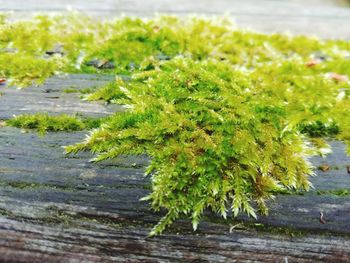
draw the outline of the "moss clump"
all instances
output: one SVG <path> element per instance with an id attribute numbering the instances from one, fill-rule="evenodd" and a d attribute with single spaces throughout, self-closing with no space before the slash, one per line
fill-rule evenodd
<path id="1" fill-rule="evenodd" d="M 96 161 L 117 157 L 121 154 L 136 154 L 147 153 L 152 160 L 147 173 L 152 175 L 152 192 L 147 199 L 151 199 L 154 209 L 166 208 L 168 213 L 153 230 L 152 234 L 160 233 L 164 228 L 182 215 L 190 216 L 195 229 L 205 208 L 209 208 L 226 218 L 227 210 L 232 210 L 235 216 L 242 211 L 251 216 L 257 216 L 251 204 L 254 199 L 261 213 L 266 213 L 265 200 L 271 197 L 272 191 L 291 188 L 309 189 L 308 176 L 313 173 L 309 164 L 305 162 L 304 157 L 308 150 L 301 137 L 294 131 L 283 131 L 285 114 L 272 104 L 266 111 L 261 101 L 256 99 L 250 82 L 242 72 L 232 70 L 226 63 L 210 62 L 196 62 L 190 59 L 177 59 L 164 64 L 161 70 L 157 70 L 136 76 L 133 82 L 123 84 L 121 90 L 125 96 L 118 101 L 130 105 L 131 111 L 117 115 L 92 134 L 85 142 L 67 148 L 67 152 L 74 152 L 87 149 L 97 153 Z"/>
<path id="2" fill-rule="evenodd" d="M 101 123 L 103 119 L 85 119 L 67 115 L 64 114 L 56 116 L 50 116 L 46 114 L 39 113 L 34 115 L 21 115 L 17 116 L 10 120 L 6 121 L 6 125 L 24 129 L 33 129 L 38 131 L 38 133 L 43 135 L 48 132 L 52 132 L 67 131 L 67 132 L 74 131 L 79 131 L 87 129 L 97 128 Z"/>
<path id="3" fill-rule="evenodd" d="M 79 93 L 85 95 L 85 94 L 89 94 L 93 93 L 96 89 L 97 88 L 88 88 L 80 89 L 73 87 L 69 87 L 71 88 L 67 88 L 62 91 L 65 93 Z"/>
<path id="4" fill-rule="evenodd" d="M 102 100 L 107 102 L 108 103 L 113 102 L 118 99 L 125 98 L 126 98 L 124 93 L 120 89 L 120 85 L 124 84 L 121 78 L 117 78 L 116 81 L 111 82 L 91 93 L 86 96 L 85 99 L 89 101 L 95 101 Z"/>
<path id="5" fill-rule="evenodd" d="M 229 63 L 235 67 L 249 69 L 254 68 L 262 63 L 275 62 L 296 58 L 304 60 L 317 59 L 323 59 L 323 63 L 309 69 L 324 73 L 332 71 L 342 74 L 350 74 L 349 60 L 345 57 L 350 48 L 350 44 L 346 41 L 320 41 L 316 39 L 303 36 L 294 37 L 278 34 L 269 35 L 238 30 L 229 19 L 220 19 L 182 18 L 166 16 L 144 19 L 126 17 L 121 19 L 105 21 L 98 21 L 94 18 L 78 15 L 55 16 L 51 17 L 40 15 L 33 19 L 22 21 L 9 21 L 3 16 L 0 25 L 0 77 L 9 78 L 11 83 L 26 86 L 34 81 L 41 82 L 49 76 L 61 72 L 116 74 L 130 75 L 136 72 L 158 68 L 161 63 L 177 56 L 190 58 L 197 60 L 215 59 Z"/>
<path id="6" fill-rule="evenodd" d="M 310 136 L 311 137 L 334 137 L 334 136 L 339 134 L 340 130 L 339 131 L 339 126 L 335 123 L 333 122 L 325 124 L 320 121 L 317 121 L 310 124 L 302 124 L 300 127 L 300 131 Z"/>

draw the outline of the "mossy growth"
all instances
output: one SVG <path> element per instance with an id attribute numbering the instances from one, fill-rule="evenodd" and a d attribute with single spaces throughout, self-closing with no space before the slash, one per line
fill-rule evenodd
<path id="1" fill-rule="evenodd" d="M 9 20 L 3 15 L 0 22 L 0 77 L 8 78 L 10 83 L 23 86 L 44 81 L 48 76 L 64 72 L 130 75 L 134 73 L 157 68 L 162 63 L 177 56 L 191 58 L 195 60 L 205 60 L 209 58 L 224 61 L 237 68 L 251 69 L 262 63 L 274 62 L 278 63 L 293 58 L 298 58 L 303 60 L 316 59 L 322 59 L 323 63 L 309 69 L 318 72 L 336 72 L 340 74 L 350 74 L 349 60 L 345 57 L 350 48 L 349 41 L 322 41 L 304 36 L 290 36 L 278 34 L 270 35 L 240 30 L 227 18 L 181 18 L 173 16 L 162 16 L 151 19 L 144 19 L 128 17 L 112 20 L 98 21 L 94 18 L 81 15 L 72 14 L 52 16 L 39 15 L 32 19 L 17 21 Z"/>
<path id="2" fill-rule="evenodd" d="M 6 125 L 15 127 L 23 129 L 32 129 L 37 130 L 39 134 L 43 135 L 49 132 L 54 132 L 65 131 L 69 132 L 74 131 L 88 130 L 99 127 L 103 119 L 81 118 L 74 116 L 63 114 L 56 116 L 50 116 L 47 114 L 37 113 L 39 114 L 30 115 L 26 114 L 17 116 L 11 119 L 6 121 Z"/>
<path id="3" fill-rule="evenodd" d="M 229 209 L 236 215 L 242 211 L 256 218 L 255 210 L 250 203 L 255 200 L 260 212 L 266 213 L 265 200 L 271 197 L 273 191 L 281 189 L 295 188 L 308 190 L 309 186 L 308 176 L 312 174 L 311 166 L 303 159 L 310 151 L 297 132 L 284 130 L 284 111 L 279 110 L 275 105 L 265 106 L 262 100 L 256 100 L 249 79 L 239 71 L 234 71 L 227 63 L 209 62 L 195 62 L 190 59 L 177 59 L 162 65 L 162 70 L 156 70 L 135 76 L 134 82 L 124 83 L 121 89 L 125 95 L 117 102 L 130 105 L 131 111 L 117 115 L 97 130 L 85 142 L 66 148 L 68 153 L 88 149 L 99 154 L 94 161 L 117 157 L 121 154 L 136 154 L 147 153 L 152 159 L 148 172 L 153 178 L 152 193 L 145 199 L 151 199 L 154 209 L 166 208 L 168 213 L 153 230 L 152 234 L 159 233 L 181 215 L 187 215 L 192 218 L 193 227 L 196 228 L 204 209 L 209 208 L 219 213 L 225 218 Z"/>
<path id="4" fill-rule="evenodd" d="M 121 78 L 117 77 L 115 81 L 111 82 L 91 93 L 86 95 L 85 99 L 89 101 L 95 101 L 102 100 L 107 102 L 108 103 L 116 101 L 117 99 L 126 98 L 125 94 L 120 90 L 120 86 L 123 82 Z"/>
<path id="5" fill-rule="evenodd" d="M 350 42 L 344 41 L 320 40 L 303 36 L 269 35 L 239 30 L 227 19 L 178 18 L 169 16 L 144 19 L 126 17 L 111 21 L 97 21 L 93 18 L 72 15 L 51 17 L 41 16 L 29 21 L 12 22 L 2 19 L 0 25 L 0 76 L 12 79 L 12 83 L 26 85 L 34 80 L 40 81 L 50 75 L 62 72 L 71 73 L 123 74 L 131 77 L 127 82 L 120 78 L 84 97 L 88 100 L 102 100 L 125 105 L 129 110 L 100 121 L 99 125 L 85 141 L 66 148 L 68 154 L 89 149 L 96 154 L 95 162 L 123 154 L 147 154 L 152 158 L 147 174 L 152 177 L 152 191 L 147 198 L 155 210 L 165 209 L 167 213 L 150 234 L 160 233 L 175 220 L 184 216 L 190 218 L 195 230 L 205 209 L 210 209 L 224 218 L 232 211 L 235 217 L 240 211 L 256 218 L 256 212 L 267 213 L 266 201 L 276 193 L 308 190 L 310 186 L 309 176 L 313 175 L 313 168 L 307 160 L 311 155 L 329 153 L 329 147 L 323 137 L 335 137 L 350 144 L 350 92 L 348 79 L 350 75 Z M 84 121 L 65 117 L 58 121 L 56 117 L 25 116 L 18 122 L 18 127 L 36 128 L 40 131 L 86 129 Z"/>
<path id="6" fill-rule="evenodd" d="M 320 195 L 331 195 L 335 196 L 342 197 L 350 196 L 350 189 L 345 188 L 343 189 L 327 190 L 317 190 L 317 194 Z"/>
<path id="7" fill-rule="evenodd" d="M 83 94 L 84 95 L 88 95 L 95 92 L 97 88 L 96 87 L 84 88 L 78 88 L 74 86 L 70 86 L 72 87 L 69 87 L 63 90 L 63 92 L 68 94 L 73 93 L 78 93 L 82 94 L 82 98 L 83 96 L 84 98 Z"/>
<path id="8" fill-rule="evenodd" d="M 209 208 L 225 218 L 228 211 L 232 211 L 234 216 L 241 212 L 256 217 L 254 206 L 263 214 L 267 214 L 266 199 L 272 198 L 275 193 L 308 190 L 310 185 L 308 177 L 313 175 L 313 169 L 306 157 L 329 151 L 328 146 L 321 136 L 337 136 L 345 140 L 343 132 L 349 130 L 342 118 L 350 109 L 345 102 L 349 97 L 339 98 L 339 92 L 345 85 L 309 71 L 303 62 L 296 60 L 286 61 L 278 66 L 273 64 L 262 64 L 249 71 L 234 69 L 229 63 L 214 60 L 196 61 L 190 58 L 175 58 L 169 61 L 164 62 L 156 69 L 134 74 L 131 81 L 117 80 L 107 93 L 104 87 L 99 92 L 114 95 L 113 101 L 127 106 L 129 111 L 115 116 L 94 132 L 83 142 L 66 148 L 67 152 L 76 152 L 82 150 L 90 150 L 98 154 L 95 161 L 116 157 L 121 154 L 136 154 L 147 153 L 152 160 L 147 173 L 152 176 L 152 192 L 146 199 L 151 201 L 156 210 L 166 208 L 168 212 L 150 234 L 156 234 L 161 232 L 176 219 L 184 215 L 190 217 L 195 230 L 204 210 Z M 109 97 L 100 97 L 110 102 Z M 320 126 L 324 129 L 315 133 Z"/>
<path id="9" fill-rule="evenodd" d="M 339 134 L 340 130 L 339 131 L 339 126 L 333 122 L 327 123 L 325 124 L 320 121 L 317 121 L 310 124 L 301 124 L 300 127 L 300 131 L 310 136 L 311 137 L 333 137 L 338 134 Z"/>

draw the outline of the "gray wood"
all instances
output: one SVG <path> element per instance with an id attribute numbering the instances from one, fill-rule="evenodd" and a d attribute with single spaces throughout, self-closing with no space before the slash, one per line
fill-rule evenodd
<path id="1" fill-rule="evenodd" d="M 17 0 L 0 0 L 0 12 L 14 11 L 12 18 L 16 19 L 30 16 L 37 12 L 52 13 L 57 13 L 64 12 L 68 10 L 75 10 L 92 15 L 97 18 L 112 18 L 123 14 L 150 17 L 156 14 L 173 14 L 180 15 L 203 14 L 208 16 L 217 15 L 227 15 L 232 17 L 240 28 L 245 28 L 265 32 L 289 32 L 293 34 L 309 34 L 324 38 L 337 38 L 350 39 L 350 34 L 348 24 L 350 24 L 350 10 L 348 1 L 334 1 L 330 0 L 326 1 L 276 0 L 247 0 L 243 1 L 227 0 L 199 0 L 195 1 L 179 0 L 175 1 L 171 0 L 154 0 L 150 1 L 136 0 L 127 1 L 121 0 L 91 0 L 87 1 L 79 0 L 62 0 L 58 1 L 42 0 L 29 0 L 25 1 Z"/>
<path id="2" fill-rule="evenodd" d="M 147 228 L 136 226 L 128 228 L 103 225 L 97 225 L 93 222 L 85 224 L 85 228 L 69 228 L 61 226 L 59 233 L 55 227 L 15 221 L 8 219 L 0 219 L 0 244 L 2 243 L 0 250 L 4 260 L 15 262 L 142 262 L 288 262 L 331 262 L 336 257 L 337 262 L 347 262 L 349 251 L 349 241 L 340 237 L 330 238 L 304 237 L 291 239 L 254 232 L 248 234 L 244 231 L 236 231 L 230 234 L 220 226 L 213 224 L 207 224 L 207 230 L 211 230 L 208 234 L 186 235 L 168 234 L 154 238 L 147 238 Z M 14 247 L 21 248 L 21 250 L 15 250 Z M 332 256 L 333 252 L 336 256 Z"/>
<path id="3" fill-rule="evenodd" d="M 64 226 L 58 227 L 28 223 L 24 221 L 20 222 L 9 219 L 0 218 L 0 251 L 3 260 L 11 262 L 323 262 L 348 262 L 350 244 L 348 240 L 340 237 L 321 238 L 313 236 L 294 238 L 282 237 L 256 232 L 236 231 L 228 234 L 227 229 L 215 224 L 208 224 L 206 229 L 210 232 L 196 235 L 188 235 L 166 234 L 160 237 L 152 238 L 147 238 L 147 228 L 138 226 L 130 227 L 102 225 L 94 223 L 85 223 L 84 228 L 68 228 Z"/>
<path id="4" fill-rule="evenodd" d="M 89 88 L 99 87 L 115 78 L 112 76 L 103 76 L 76 74 L 78 75 L 62 76 L 57 76 L 49 79 L 42 85 L 19 89 L 15 87 L 8 87 L 4 85 L 0 86 L 0 91 L 2 95 L 0 98 L 0 119 L 6 119 L 11 118 L 16 115 L 41 112 L 45 112 L 51 114 L 78 114 L 90 117 L 100 117 L 114 112 L 123 110 L 122 106 L 112 105 L 106 105 L 99 103 L 91 103 L 81 100 L 82 94 L 78 92 L 74 93 L 66 93 L 65 90 L 74 89 L 79 90 Z"/>
<path id="5" fill-rule="evenodd" d="M 125 157 L 120 159 L 98 164 L 89 163 L 90 154 L 86 153 L 75 156 L 64 156 L 61 146 L 77 142 L 83 138 L 84 132 L 68 133 L 51 133 L 43 138 L 32 132 L 23 133 L 18 129 L 7 127 L 0 129 L 0 228 L 0 251 L 7 251 L 1 256 L 3 260 L 13 260 L 20 263 L 23 258 L 30 258 L 32 262 L 38 262 L 44 258 L 51 262 L 78 262 L 83 258 L 88 262 L 121 262 L 130 260 L 134 262 L 178 262 L 198 260 L 200 262 L 225 262 L 229 260 L 243 262 L 253 260 L 257 262 L 276 261 L 283 262 L 287 257 L 290 262 L 311 262 L 315 261 L 336 262 L 345 262 L 350 255 L 348 247 L 350 227 L 349 216 L 350 197 L 338 197 L 330 194 L 318 195 L 316 189 L 312 192 L 302 195 L 281 195 L 269 204 L 271 212 L 269 217 L 260 217 L 257 222 L 242 216 L 238 219 L 220 223 L 218 216 L 208 213 L 197 232 L 193 233 L 189 220 L 179 221 L 161 237 L 147 238 L 148 230 L 159 220 L 161 215 L 152 211 L 148 203 L 138 200 L 148 194 L 150 183 L 148 179 L 143 177 L 143 171 L 148 162 L 146 157 Z M 313 158 L 314 164 L 337 160 L 336 156 L 340 155 L 340 164 L 345 164 L 348 157 L 344 156 L 342 151 L 344 146 L 338 142 L 332 142 L 335 147 L 334 154 L 327 159 Z M 271 234 L 246 227 L 243 222 L 259 223 L 281 229 L 287 233 Z M 340 176 L 332 179 L 344 188 L 340 181 L 348 184 L 346 170 L 337 170 Z M 301 230 L 302 236 L 293 237 L 288 234 L 290 228 L 293 232 Z M 326 224 L 320 224 L 319 219 L 319 211 L 324 212 Z M 319 176 L 312 178 L 314 185 L 327 173 L 319 172 Z M 231 226 L 239 226 L 231 234 L 229 230 Z"/>

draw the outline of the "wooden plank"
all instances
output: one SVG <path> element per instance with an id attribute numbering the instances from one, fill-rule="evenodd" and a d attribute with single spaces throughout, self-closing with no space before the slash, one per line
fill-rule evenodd
<path id="1" fill-rule="evenodd" d="M 209 16 L 218 15 L 228 15 L 232 17 L 240 28 L 246 28 L 268 33 L 275 32 L 290 32 L 293 34 L 305 34 L 314 35 L 323 38 L 335 38 L 350 39 L 350 33 L 347 26 L 350 22 L 350 7 L 342 5 L 337 5 L 337 1 L 319 2 L 321 1 L 295 1 L 289 0 L 285 1 L 267 0 L 263 1 L 257 0 L 238 1 L 224 0 L 213 1 L 209 0 L 188 1 L 184 0 L 171 1 L 158 0 L 148 1 L 134 0 L 130 1 L 96 0 L 85 1 L 79 0 L 67 0 L 57 1 L 41 0 L 21 1 L 17 0 L 11 1 L 0 0 L 0 12 L 14 11 L 12 18 L 16 19 L 30 16 L 37 12 L 52 13 L 57 13 L 64 12 L 68 10 L 76 10 L 93 16 L 97 18 L 112 18 L 123 14 L 140 16 L 145 17 L 151 17 L 155 14 L 185 15 L 200 14 Z"/>
<path id="2" fill-rule="evenodd" d="M 20 202 L 15 199 L 7 199 L 6 202 L 12 205 L 14 214 L 19 211 L 14 220 L 12 214 L 0 218 L 0 248 L 2 260 L 10 259 L 14 262 L 23 262 L 24 258 L 33 262 L 40 262 L 44 259 L 48 262 L 76 262 L 83 259 L 87 262 L 225 262 L 316 262 L 347 262 L 350 255 L 349 239 L 345 237 L 315 235 L 310 233 L 299 236 L 281 235 L 272 234 L 255 230 L 235 229 L 230 232 L 228 225 L 206 222 L 201 224 L 195 235 L 191 233 L 188 222 L 178 222 L 174 225 L 175 231 L 168 232 L 161 236 L 153 238 L 148 238 L 149 222 L 140 217 L 133 220 L 127 220 L 119 214 L 96 211 L 80 205 L 76 206 L 64 204 L 35 202 Z"/>
<path id="3" fill-rule="evenodd" d="M 105 162 L 101 164 L 93 164 L 88 161 L 93 156 L 90 154 L 80 154 L 76 156 L 65 157 L 62 146 L 68 145 L 82 140 L 86 132 L 63 133 L 52 134 L 42 137 L 32 132 L 23 134 L 19 129 L 7 127 L 0 129 L 0 172 L 2 180 L 14 181 L 19 180 L 23 182 L 31 183 L 52 184 L 63 187 L 76 186 L 83 186 L 84 184 L 97 185 L 104 182 L 106 185 L 122 183 L 137 184 L 143 184 L 143 166 L 147 162 L 147 158 L 120 158 L 116 160 Z"/>
<path id="4" fill-rule="evenodd" d="M 18 129 L 6 127 L 0 130 L 0 213 L 2 214 L 0 228 L 0 248 L 2 260 L 14 258 L 17 263 L 24 257 L 36 262 L 45 258 L 51 262 L 66 261 L 75 262 L 80 260 L 84 253 L 87 261 L 120 262 L 131 260 L 135 262 L 166 262 L 198 260 L 200 262 L 225 262 L 229 260 L 244 262 L 253 259 L 262 262 L 288 259 L 291 262 L 310 262 L 314 261 L 345 262 L 350 253 L 347 244 L 350 230 L 349 213 L 350 197 L 340 197 L 328 194 L 319 195 L 315 192 L 303 195 L 282 195 L 270 204 L 271 212 L 269 217 L 260 217 L 257 223 L 262 223 L 264 228 L 272 226 L 283 233 L 271 234 L 247 227 L 243 224 L 257 224 L 242 216 L 237 220 L 222 221 L 215 215 L 207 213 L 197 232 L 193 233 L 189 220 L 180 220 L 163 236 L 151 239 L 147 238 L 148 231 L 160 218 L 161 214 L 152 212 L 148 203 L 138 201 L 142 197 L 147 195 L 150 182 L 143 176 L 143 170 L 148 158 L 117 160 L 113 162 L 97 164 L 88 163 L 91 154 L 64 157 L 61 146 L 79 141 L 85 132 L 69 133 L 51 133 L 43 138 L 32 132 L 22 134 Z M 340 164 L 348 163 L 346 157 L 342 155 L 344 146 L 338 142 L 333 142 L 335 149 L 329 160 L 340 160 Z M 339 174 L 335 181 L 346 178 L 346 171 L 338 170 Z M 324 212 L 326 224 L 320 224 L 319 217 L 320 210 Z M 321 172 L 318 177 L 312 178 L 314 184 L 325 174 Z M 228 233 L 232 225 L 238 226 L 239 230 Z M 327 161 L 314 157 L 313 162 L 320 163 Z M 300 231 L 302 236 L 289 236 Z M 134 250 L 134 246 L 140 249 L 140 253 Z"/>
<path id="5" fill-rule="evenodd" d="M 138 226 L 130 227 L 116 227 L 91 223 L 86 224 L 86 228 L 71 228 L 64 226 L 60 228 L 23 222 L 0 218 L 0 252 L 4 261 L 11 262 L 139 262 L 347 262 L 350 253 L 348 240 L 338 237 L 317 237 L 313 236 L 296 238 L 282 237 L 256 232 L 236 231 L 228 233 L 227 229 L 215 224 L 207 225 L 208 234 L 201 233 L 197 235 L 186 235 L 168 234 L 154 238 L 147 238 L 147 229 Z"/>
<path id="6" fill-rule="evenodd" d="M 243 2 L 239 2 L 227 0 L 218 0 L 214 2 L 210 0 L 203 0 L 193 1 L 179 0 L 175 1 L 167 0 L 139 1 L 141 0 L 122 1 L 114 0 L 63 0 L 59 1 L 41 0 L 28 0 L 24 2 L 16 0 L 10 1 L 0 0 L 0 11 L 17 11 L 38 12 L 43 11 L 47 12 L 54 11 L 66 11 L 71 9 L 76 10 L 92 12 L 108 13 L 115 12 L 131 12 L 147 14 L 153 12 L 192 13 L 214 14 L 213 13 L 221 14 L 225 13 L 238 14 L 249 14 L 254 15 L 298 17 L 298 16 L 311 17 L 323 16 L 332 19 L 337 19 L 341 17 L 346 17 L 350 11 L 345 7 L 336 3 L 338 1 L 330 1 L 327 3 L 320 1 L 318 3 L 307 1 L 297 1 L 287 0 L 283 1 L 269 0 L 260 1 L 254 0 L 247 0 Z"/>
<path id="7" fill-rule="evenodd" d="M 13 115 L 27 114 L 31 114 L 39 112 L 45 112 L 51 114 L 78 114 L 90 117 L 100 117 L 114 112 L 123 110 L 122 106 L 112 105 L 113 104 L 107 105 L 100 103 L 91 103 L 81 100 L 82 94 L 78 92 L 72 93 L 66 93 L 65 90 L 70 89 L 80 89 L 93 88 L 101 86 L 115 78 L 111 76 L 82 75 L 58 76 L 49 79 L 44 85 L 18 89 L 15 87 L 0 86 L 0 91 L 2 95 L 0 98 L 0 119 L 7 119 L 13 117 Z"/>

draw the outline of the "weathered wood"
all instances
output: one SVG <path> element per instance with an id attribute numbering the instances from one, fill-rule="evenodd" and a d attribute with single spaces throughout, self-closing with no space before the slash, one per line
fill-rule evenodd
<path id="1" fill-rule="evenodd" d="M 345 4 L 349 5 L 347 0 L 341 1 L 316 1 L 286 0 L 282 1 L 270 0 L 247 0 L 243 1 L 221 0 L 212 1 L 210 0 L 199 0 L 195 1 L 181 0 L 174 1 L 166 0 L 141 1 L 141 0 L 124 1 L 112 0 L 92 0 L 88 1 L 78 0 L 62 0 L 58 1 L 42 0 L 23 1 L 17 0 L 8 1 L 4 0 L 0 0 L 0 11 L 14 11 L 13 19 L 21 18 L 30 16 L 38 12 L 52 13 L 63 12 L 69 10 L 77 10 L 81 12 L 89 14 L 95 17 L 102 18 L 119 16 L 123 14 L 134 15 L 146 17 L 154 16 L 154 13 L 183 15 L 202 14 L 209 16 L 226 14 L 232 17 L 240 28 L 246 28 L 270 33 L 273 32 L 290 32 L 294 34 L 307 34 L 315 35 L 322 38 L 350 38 L 350 34 L 347 26 L 350 22 L 350 10 Z M 338 2 L 343 2 L 343 5 L 334 5 Z"/>
<path id="2" fill-rule="evenodd" d="M 308 194 L 279 196 L 270 204 L 271 212 L 269 217 L 262 217 L 257 220 L 266 226 L 281 227 L 282 233 L 273 235 L 266 232 L 258 232 L 243 224 L 251 221 L 244 217 L 225 223 L 212 223 L 219 219 L 214 215 L 208 215 L 196 233 L 192 233 L 190 224 L 187 220 L 176 223 L 173 229 L 180 234 L 176 235 L 170 232 L 161 237 L 150 239 L 146 236 L 151 227 L 159 220 L 160 215 L 151 211 L 149 204 L 138 200 L 148 193 L 149 181 L 143 177 L 143 170 L 148 158 L 134 158 L 98 164 L 89 163 L 90 154 L 85 153 L 77 156 L 64 156 L 61 146 L 82 140 L 83 132 L 71 133 L 53 133 L 43 137 L 31 132 L 23 133 L 18 129 L 6 127 L 0 130 L 0 213 L 2 214 L 0 228 L 1 243 L 0 250 L 7 251 L 1 259 L 20 262 L 23 257 L 30 258 L 32 262 L 38 262 L 44 258 L 51 262 L 66 261 L 77 262 L 83 257 L 88 261 L 99 261 L 166 262 L 193 260 L 214 262 L 226 262 L 230 260 L 240 262 L 254 260 L 258 262 L 275 261 L 283 262 L 286 256 L 290 262 L 311 262 L 316 260 L 331 262 L 345 262 L 350 253 L 347 245 L 349 241 L 347 236 L 341 238 L 339 235 L 348 234 L 350 230 L 349 213 L 350 197 L 338 197 L 330 194 L 318 195 L 315 191 Z M 344 146 L 338 142 L 334 142 L 334 155 L 329 155 L 329 159 L 313 158 L 315 164 L 336 160 L 335 164 L 345 165 L 347 158 L 342 151 Z M 343 188 L 349 183 L 346 169 L 339 169 L 332 181 Z M 328 173 L 319 172 L 319 176 L 312 178 L 314 185 Z M 322 225 L 319 221 L 319 211 L 323 211 L 327 223 Z M 232 224 L 244 229 L 229 231 Z M 291 237 L 295 231 L 301 231 L 303 236 Z M 141 251 L 134 251 L 135 246 Z"/>
<path id="3" fill-rule="evenodd" d="M 348 262 L 350 251 L 349 240 L 338 237 L 318 237 L 314 236 L 293 238 L 283 237 L 256 232 L 236 231 L 229 233 L 221 225 L 210 224 L 206 225 L 207 234 L 201 233 L 197 235 L 186 235 L 168 234 L 153 238 L 147 238 L 147 228 L 137 226 L 133 227 L 116 227 L 96 225 L 92 222 L 83 228 L 54 227 L 23 222 L 0 218 L 0 251 L 3 261 L 16 262 L 322 262 Z"/>
<path id="4" fill-rule="evenodd" d="M 19 180 L 28 184 L 32 183 L 37 184 L 52 184 L 58 187 L 82 187 L 86 184 L 98 186 L 103 183 L 109 185 L 127 183 L 131 185 L 136 184 L 144 184 L 142 175 L 143 171 L 142 166 L 147 162 L 147 158 L 132 158 L 132 157 L 105 162 L 101 164 L 93 164 L 88 161 L 93 156 L 87 153 L 66 157 L 62 146 L 68 145 L 82 140 L 85 136 L 85 132 L 63 133 L 50 134 L 44 137 L 40 137 L 35 133 L 31 132 L 23 134 L 19 129 L 5 127 L 0 129 L 0 172 L 2 181 L 15 182 Z"/>
<path id="5" fill-rule="evenodd" d="M 82 260 L 89 262 L 203 262 L 287 262 L 313 262 L 317 261 L 332 262 L 347 262 L 350 252 L 348 238 L 310 234 L 294 237 L 283 235 L 270 234 L 253 230 L 240 229 L 229 232 L 229 225 L 204 222 L 195 235 L 191 233 L 188 222 L 178 222 L 174 227 L 179 233 L 171 232 L 155 238 L 148 238 L 149 223 L 155 223 L 145 217 L 125 218 L 116 211 L 112 212 L 105 212 L 82 205 L 73 205 L 36 201 L 22 201 L 15 198 L 7 198 L 1 200 L 10 210 L 5 218 L 0 218 L 0 249 L 3 261 L 10 259 L 16 262 L 42 262 L 43 258 L 48 262 L 78 262 Z M 129 211 L 136 209 L 129 205 Z M 1 208 L 3 214 L 7 211 Z"/>
<path id="6" fill-rule="evenodd" d="M 122 110 L 122 106 L 112 105 L 104 105 L 100 103 L 91 103 L 81 100 L 82 94 L 78 92 L 72 93 L 66 93 L 64 90 L 93 88 L 100 86 L 115 78 L 111 76 L 82 75 L 58 76 L 49 79 L 44 85 L 18 89 L 14 87 L 0 86 L 0 91 L 2 95 L 0 98 L 0 119 L 6 119 L 10 118 L 14 115 L 29 113 L 44 112 L 51 114 L 60 114 L 64 113 L 69 114 L 80 114 L 85 116 L 94 117 L 101 116 Z"/>

